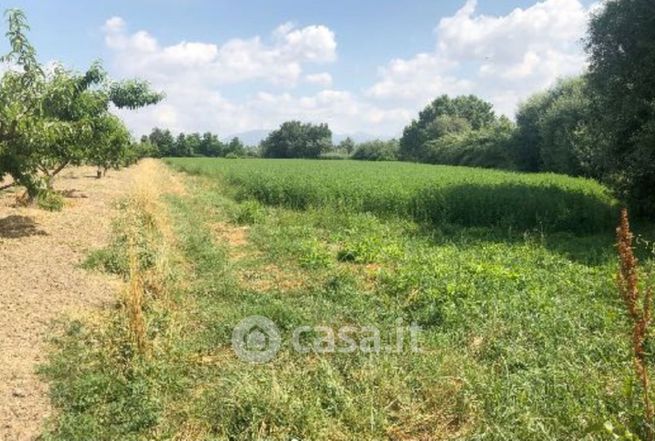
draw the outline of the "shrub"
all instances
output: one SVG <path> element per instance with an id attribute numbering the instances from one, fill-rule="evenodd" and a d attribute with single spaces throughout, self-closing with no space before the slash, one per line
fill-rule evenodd
<path id="1" fill-rule="evenodd" d="M 231 218 L 234 223 L 241 224 L 254 224 L 259 222 L 265 215 L 265 210 L 257 200 L 248 200 L 236 206 L 231 212 Z"/>
<path id="2" fill-rule="evenodd" d="M 330 149 L 332 145 L 332 134 L 327 124 L 320 124 L 316 125 L 309 123 L 302 123 L 299 121 L 289 121 L 282 124 L 279 129 L 272 132 L 260 144 L 262 155 L 264 157 L 277 158 L 315 158 Z"/>
<path id="3" fill-rule="evenodd" d="M 379 161 L 392 161 L 397 160 L 398 146 L 398 142 L 395 140 L 384 141 L 377 140 L 365 142 L 358 145 L 351 158 L 358 160 Z"/>
<path id="4" fill-rule="evenodd" d="M 498 123 L 478 130 L 470 130 L 445 135 L 438 139 L 427 142 L 425 150 L 425 162 L 439 164 L 458 165 L 489 168 L 510 169 L 516 169 L 512 148 L 514 126 L 509 120 L 505 119 Z"/>
<path id="5" fill-rule="evenodd" d="M 44 209 L 50 211 L 61 211 L 64 206 L 64 199 L 62 195 L 52 190 L 41 190 L 37 195 L 36 199 L 36 203 L 39 208 Z"/>

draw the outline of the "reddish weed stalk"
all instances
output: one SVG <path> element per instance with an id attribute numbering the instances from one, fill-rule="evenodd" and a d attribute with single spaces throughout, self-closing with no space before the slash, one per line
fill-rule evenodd
<path id="1" fill-rule="evenodd" d="M 617 279 L 619 291 L 624 301 L 633 326 L 632 331 L 632 344 L 634 360 L 635 373 L 642 386 L 643 393 L 644 413 L 647 429 L 647 440 L 652 441 L 654 436 L 653 427 L 654 410 L 650 397 L 650 383 L 646 360 L 645 341 L 651 322 L 651 312 L 653 292 L 651 288 L 645 289 L 643 296 L 640 292 L 638 284 L 638 260 L 634 255 L 632 244 L 634 236 L 630 229 L 627 209 L 623 208 L 621 212 L 620 221 L 617 230 L 617 243 L 620 267 Z"/>

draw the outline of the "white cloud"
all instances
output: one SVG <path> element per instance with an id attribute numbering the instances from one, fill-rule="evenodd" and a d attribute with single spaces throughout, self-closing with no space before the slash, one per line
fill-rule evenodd
<path id="1" fill-rule="evenodd" d="M 476 0 L 468 0 L 455 15 L 441 19 L 436 29 L 437 42 L 434 52 L 419 54 L 407 60 L 396 59 L 380 70 L 380 79 L 367 91 L 370 96 L 382 99 L 405 100 L 419 106 L 423 105 L 436 95 L 444 93 L 454 95 L 464 93 L 475 93 L 492 101 L 500 112 L 510 115 L 514 112 L 519 101 L 530 94 L 551 84 L 559 77 L 576 74 L 582 71 L 585 65 L 585 60 L 580 42 L 585 32 L 589 11 L 577 0 L 546 0 L 524 9 L 518 8 L 503 16 L 488 16 L 476 13 Z"/>
<path id="2" fill-rule="evenodd" d="M 118 17 L 108 19 L 103 28 L 106 46 L 113 51 L 115 71 L 124 76 L 137 76 L 151 81 L 154 87 L 165 91 L 167 96 L 163 103 L 135 111 L 115 110 L 136 133 L 147 133 L 153 126 L 167 127 L 174 131 L 215 131 L 222 135 L 255 129 L 275 128 L 285 120 L 294 119 L 317 122 L 328 122 L 336 132 L 370 131 L 395 136 L 399 125 L 406 123 L 412 115 L 406 110 L 391 107 L 387 110 L 366 103 L 348 91 L 330 89 L 333 80 L 329 71 L 303 75 L 304 65 L 330 63 L 337 59 L 335 35 L 329 28 L 319 25 L 298 28 L 289 22 L 279 26 L 272 33 L 270 43 L 257 36 L 247 39 L 231 39 L 222 44 L 202 42 L 182 42 L 164 47 L 149 32 L 141 31 L 130 34 L 125 21 Z M 291 89 L 301 80 L 324 89 L 313 95 L 295 96 L 287 92 L 278 93 L 261 92 L 245 96 L 239 101 L 226 99 L 220 89 L 236 83 L 253 82 L 265 88 L 267 84 L 276 88 Z"/>
<path id="3" fill-rule="evenodd" d="M 155 125 L 181 131 L 213 131 L 223 135 L 255 129 L 270 129 L 289 119 L 329 123 L 335 133 L 369 132 L 382 136 L 394 136 L 426 104 L 440 94 L 455 95 L 473 93 L 491 101 L 499 112 L 512 115 L 521 100 L 554 82 L 556 78 L 580 72 L 586 64 L 580 41 L 584 35 L 589 11 L 577 0 L 545 0 L 523 9 L 518 8 L 503 16 L 491 16 L 478 13 L 475 0 L 468 0 L 453 16 L 442 18 L 436 26 L 434 50 L 403 59 L 393 59 L 378 69 L 378 76 L 363 91 L 345 90 L 335 87 L 332 75 L 323 67 L 319 73 L 305 73 L 306 69 L 333 63 L 337 60 L 337 41 L 333 31 L 322 24 L 299 27 L 292 23 L 285 23 L 274 29 L 268 37 L 235 38 L 222 42 L 183 41 L 165 46 L 146 30 L 129 33 L 127 23 L 120 17 L 109 18 L 103 27 L 107 47 L 112 51 L 114 71 L 121 76 L 137 76 L 148 80 L 168 95 L 164 103 L 134 112 L 119 112 L 137 133 L 147 132 Z M 301 83 L 319 87 L 321 91 L 311 94 L 293 94 L 294 88 Z M 235 95 L 226 96 L 235 84 L 248 84 Z"/>
<path id="4" fill-rule="evenodd" d="M 305 76 L 305 81 L 308 83 L 313 84 L 324 87 L 328 87 L 332 85 L 333 79 L 330 74 L 326 72 L 321 72 L 323 73 L 309 74 Z"/>
<path id="5" fill-rule="evenodd" d="M 132 34 L 128 33 L 126 21 L 119 17 L 109 18 L 103 27 L 106 45 L 114 51 L 116 67 L 124 74 L 145 76 L 162 81 L 175 77 L 186 76 L 191 80 L 220 85 L 259 79 L 278 84 L 294 85 L 300 77 L 303 64 L 332 62 L 336 59 L 336 43 L 334 33 L 326 26 L 310 26 L 298 29 L 289 24 L 282 25 L 273 32 L 273 40 L 271 44 L 265 44 L 259 36 L 248 39 L 232 39 L 219 46 L 213 43 L 195 42 L 182 42 L 168 46 L 161 46 L 156 39 L 146 31 L 139 31 Z"/>
<path id="6" fill-rule="evenodd" d="M 459 64 L 455 61 L 440 57 L 438 54 L 428 54 L 422 53 L 409 60 L 399 59 L 392 60 L 388 66 L 379 69 L 381 80 L 374 84 L 368 91 L 368 95 L 377 98 L 388 98 L 406 100 L 413 100 L 419 97 L 433 97 L 446 91 L 452 94 L 459 94 L 471 92 L 473 84 L 468 80 L 457 78 L 447 73 Z"/>
<path id="7" fill-rule="evenodd" d="M 177 89 L 167 90 L 168 94 L 175 97 L 173 101 L 169 99 L 159 105 L 133 111 L 123 110 L 116 110 L 117 114 L 126 120 L 129 126 L 139 134 L 149 132 L 152 127 L 156 126 L 169 128 L 173 131 L 217 131 L 221 136 L 256 129 L 269 129 L 277 127 L 283 122 L 289 120 L 301 120 L 307 122 L 327 122 L 335 133 L 349 133 L 362 132 L 378 134 L 382 136 L 396 136 L 401 127 L 411 120 L 414 112 L 400 107 L 383 108 L 367 102 L 348 91 L 327 89 L 311 95 L 296 96 L 288 92 L 276 93 L 260 92 L 236 102 L 225 99 L 218 91 L 185 88 L 184 90 Z"/>
<path id="8" fill-rule="evenodd" d="M 248 114 L 253 115 L 262 122 L 264 127 L 275 127 L 285 120 L 296 119 L 313 122 L 327 122 L 333 130 L 339 133 L 347 133 L 362 132 L 375 133 L 385 136 L 393 136 L 397 134 L 398 128 L 407 123 L 412 117 L 412 112 L 402 108 L 392 108 L 384 109 L 371 104 L 348 91 L 331 89 L 325 89 L 313 95 L 296 97 L 288 93 L 278 94 L 260 93 L 245 104 Z"/>
<path id="9" fill-rule="evenodd" d="M 281 34 L 285 44 L 281 47 L 290 54 L 292 58 L 304 59 L 308 61 L 323 62 L 335 61 L 336 57 L 336 48 L 337 46 L 334 33 L 327 27 L 320 25 L 309 26 L 301 29 L 294 29 L 288 24 L 282 28 L 278 28 L 279 31 L 289 31 Z"/>

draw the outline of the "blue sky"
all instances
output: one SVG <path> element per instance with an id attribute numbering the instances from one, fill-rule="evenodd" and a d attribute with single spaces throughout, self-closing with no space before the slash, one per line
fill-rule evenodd
<path id="1" fill-rule="evenodd" d="M 584 70 L 584 56 L 579 43 L 585 31 L 589 2 L 576 0 L 514 1 L 505 0 L 453 1 L 291 1 L 125 0 L 97 2 L 13 0 L 4 5 L 24 9 L 32 27 L 31 37 L 43 61 L 57 60 L 68 66 L 81 69 L 100 57 L 114 78 L 142 76 L 167 93 L 166 102 L 152 108 L 121 114 L 138 135 L 156 125 L 184 131 L 214 131 L 223 135 L 258 129 L 272 129 L 287 119 L 328 122 L 336 133 L 366 132 L 382 137 L 397 135 L 422 106 L 439 94 L 475 93 L 493 102 L 498 112 L 512 116 L 520 100 L 560 78 Z"/>

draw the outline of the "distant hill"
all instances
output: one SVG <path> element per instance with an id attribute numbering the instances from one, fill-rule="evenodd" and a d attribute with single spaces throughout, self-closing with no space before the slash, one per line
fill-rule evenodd
<path id="1" fill-rule="evenodd" d="M 369 133 L 361 132 L 354 132 L 356 133 L 344 134 L 333 133 L 333 143 L 337 144 L 348 137 L 352 139 L 357 143 L 369 141 L 377 139 L 388 139 L 388 137 L 381 136 L 377 136 Z"/>
<path id="2" fill-rule="evenodd" d="M 224 141 L 228 141 L 236 136 L 246 145 L 258 145 L 269 134 L 271 130 L 261 129 L 256 130 L 252 130 L 233 134 L 224 138 Z M 333 133 L 333 143 L 337 144 L 348 137 L 352 139 L 357 143 L 378 139 L 387 139 L 390 137 L 382 137 L 363 132 L 355 132 L 348 134 L 343 134 Z"/>
<path id="3" fill-rule="evenodd" d="M 245 145 L 253 146 L 257 145 L 269 134 L 271 130 L 261 129 L 257 130 L 252 130 L 233 134 L 227 137 L 225 137 L 224 141 L 228 141 L 234 137 L 238 137 Z"/>

